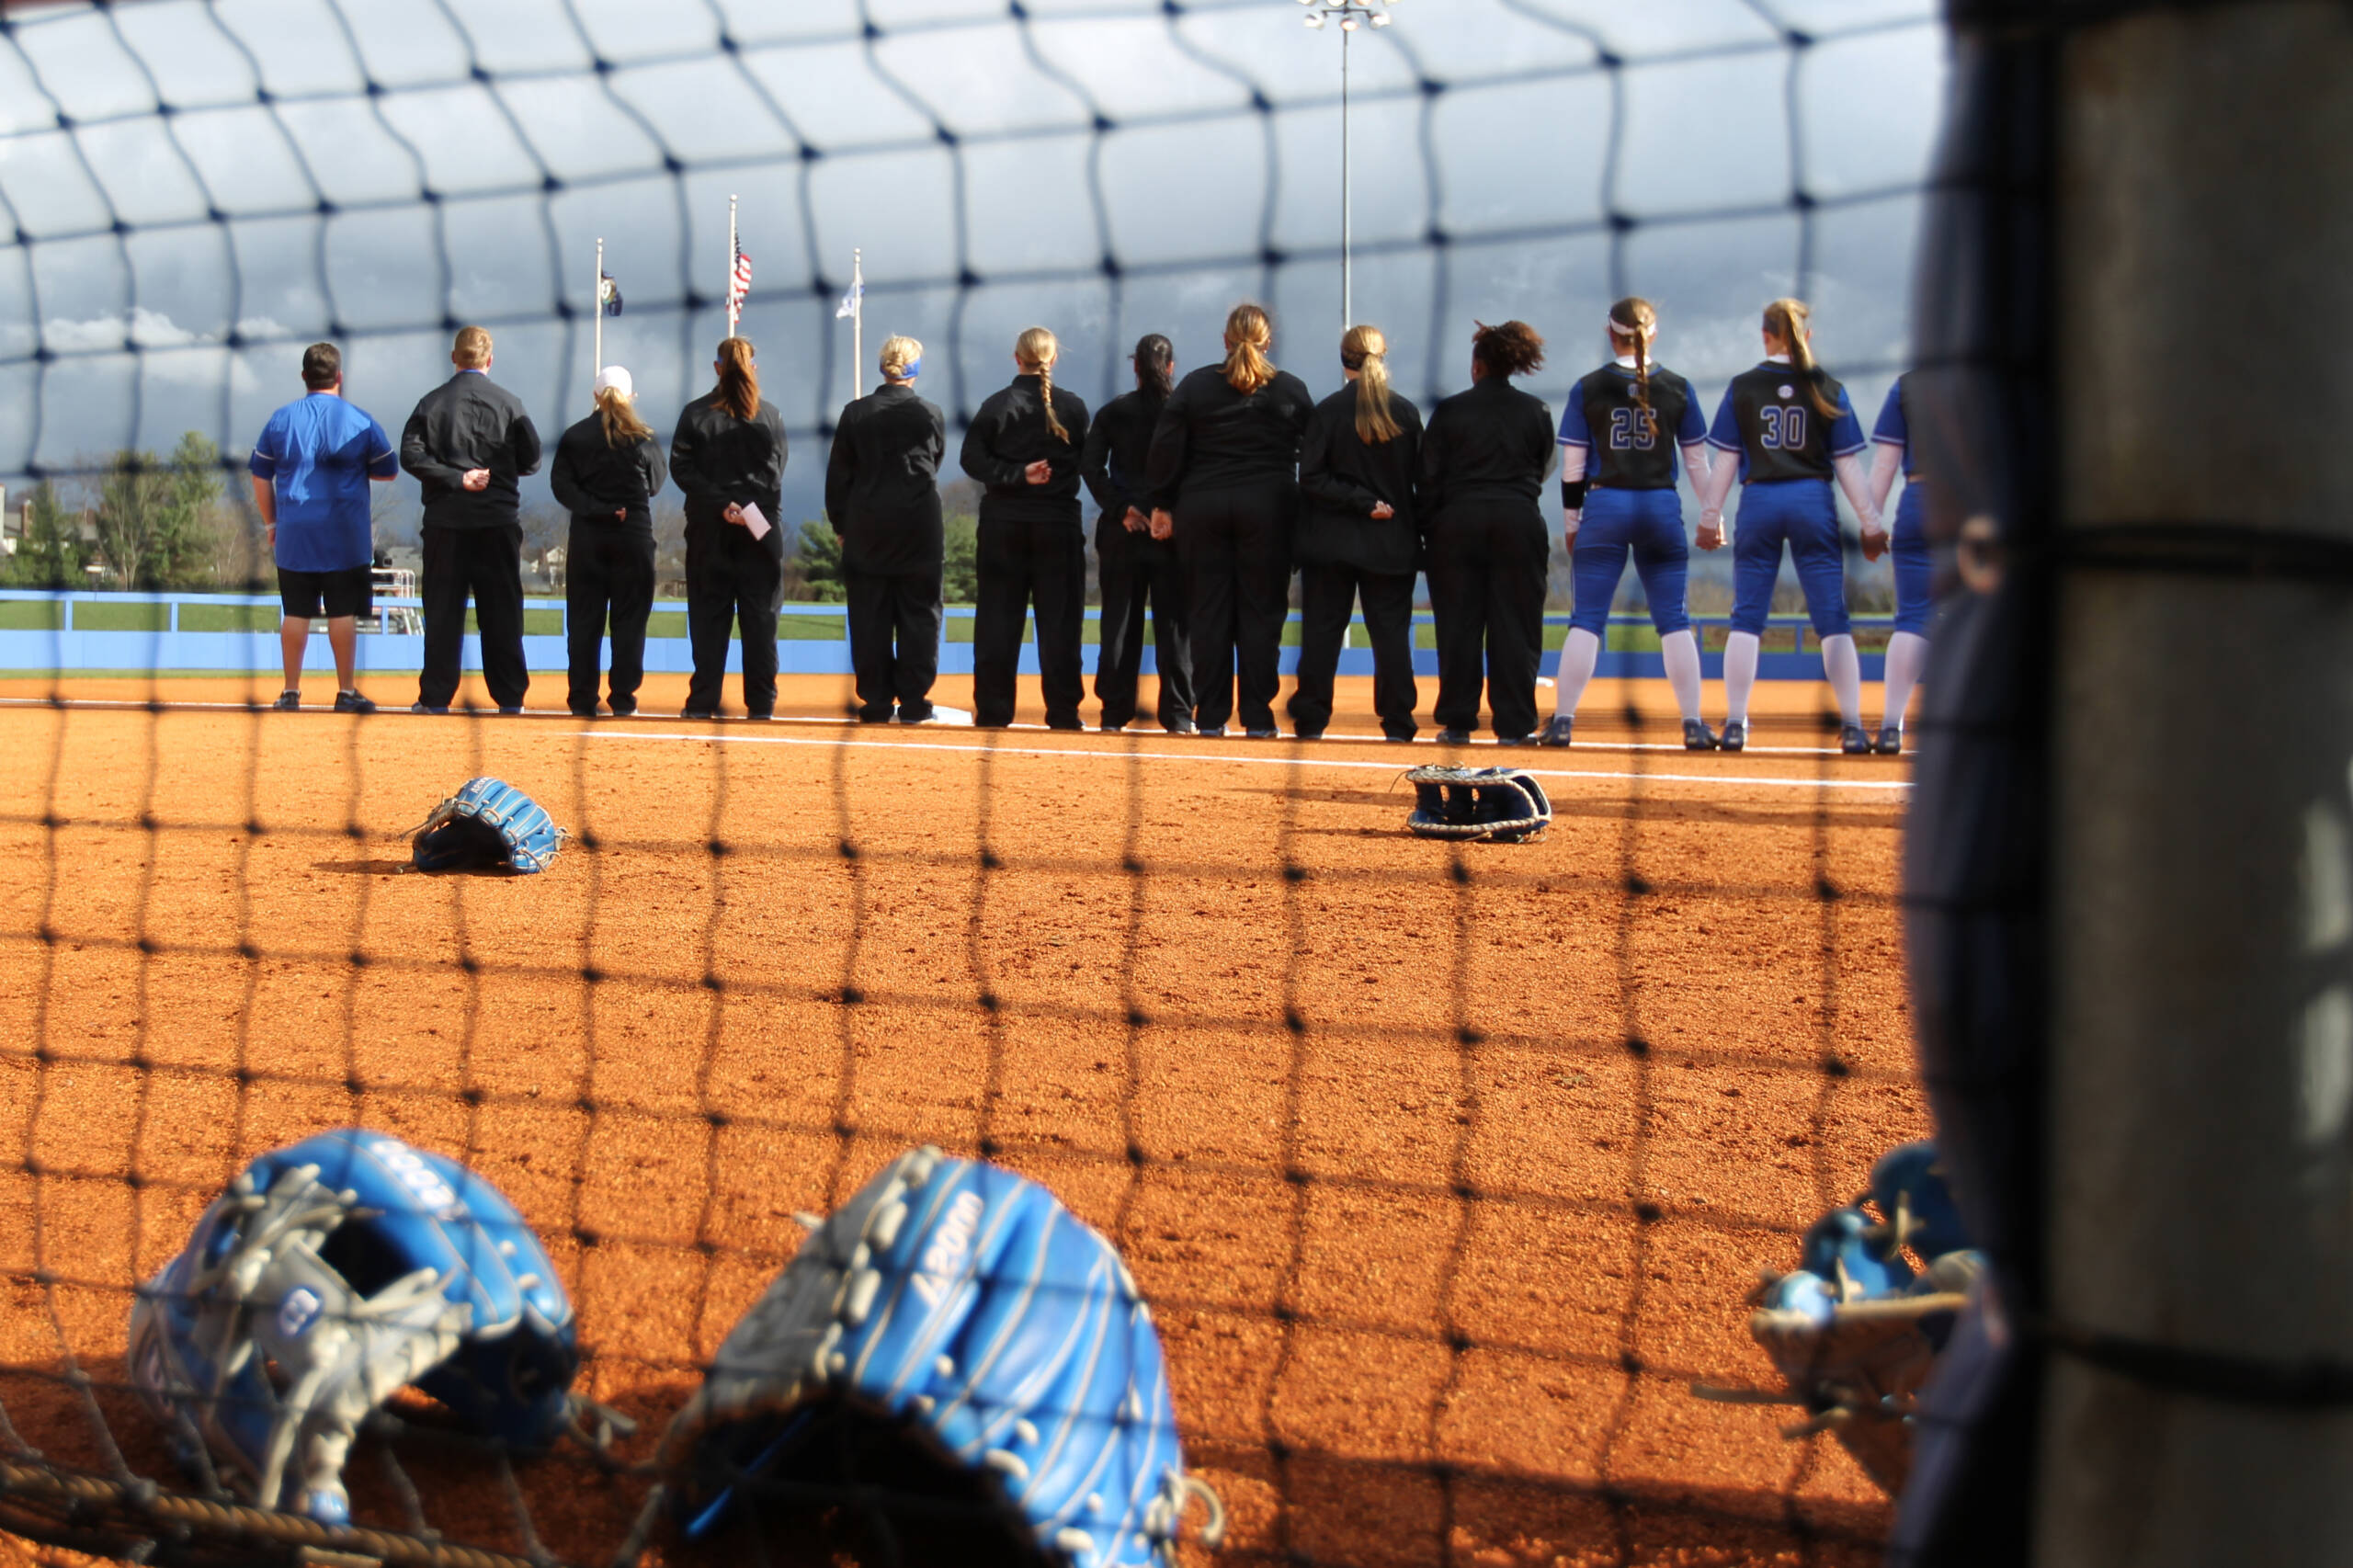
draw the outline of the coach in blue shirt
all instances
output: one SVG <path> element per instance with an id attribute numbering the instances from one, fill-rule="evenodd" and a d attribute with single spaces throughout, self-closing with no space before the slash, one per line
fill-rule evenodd
<path id="1" fill-rule="evenodd" d="M 304 350 L 301 371 L 308 395 L 274 412 L 253 449 L 249 463 L 256 508 L 267 528 L 281 594 L 285 688 L 274 708 L 295 710 L 311 618 L 325 615 L 338 680 L 335 711 L 367 713 L 376 706 L 355 688 L 356 623 L 372 606 L 369 481 L 390 482 L 400 472 L 397 451 L 379 422 L 344 399 L 339 350 L 323 342 Z"/>

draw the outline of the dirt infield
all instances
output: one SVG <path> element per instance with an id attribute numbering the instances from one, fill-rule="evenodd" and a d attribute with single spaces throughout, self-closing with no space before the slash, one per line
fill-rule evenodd
<path id="1" fill-rule="evenodd" d="M 1044 1182 L 1120 1246 L 1161 1323 L 1189 1457 L 1233 1511 L 1227 1562 L 1706 1564 L 1874 1562 L 1884 1506 L 1834 1443 L 1779 1437 L 1786 1411 L 1695 1401 L 1688 1383 L 1768 1383 L 1740 1297 L 1889 1142 L 1920 1135 L 1894 897 L 1906 763 L 1824 755 L 1817 687 L 1771 687 L 1748 755 L 1681 753 L 1662 687 L 1597 685 L 1574 750 L 1506 754 L 1547 773 L 1558 816 L 1540 844 L 1456 849 L 1406 836 L 1400 768 L 1441 754 L 1379 744 L 1368 720 L 1318 744 L 842 724 L 843 681 L 788 680 L 778 724 L 258 713 L 247 680 L 78 681 L 51 707 L 48 682 L 0 683 L 0 1402 L 24 1442 L 67 1464 L 112 1463 L 63 1369 L 61 1336 L 134 1471 L 173 1475 L 151 1425 L 119 1387 L 128 1291 L 170 1256 L 208 1199 L 252 1153 L 324 1127 L 361 1120 L 470 1160 L 538 1225 L 581 1312 L 587 1391 L 647 1423 L 625 1452 L 640 1460 L 721 1337 L 798 1244 L 795 1210 L 827 1209 L 911 1142 L 987 1155 Z M 581 837 L 541 878 L 429 878 L 409 872 L 401 833 L 466 777 L 511 779 Z M 625 1532 L 645 1484 L 561 1453 L 516 1471 L 539 1542 L 565 1562 L 600 1564 Z M 404 1443 L 427 1521 L 455 1540 L 528 1550 L 500 1482 Z M 366 1451 L 350 1466 L 362 1515 L 402 1528 L 401 1490 Z M 0 1564 L 54 1557 L 0 1538 Z M 655 681 L 645 711 L 675 713 L 678 693 Z M 1344 711 L 1368 710 L 1366 682 L 1343 683 Z"/>

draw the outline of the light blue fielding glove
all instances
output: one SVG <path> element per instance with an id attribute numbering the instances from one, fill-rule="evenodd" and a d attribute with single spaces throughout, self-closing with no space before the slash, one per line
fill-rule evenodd
<path id="1" fill-rule="evenodd" d="M 1017 1561 L 1085 1568 L 1176 1562 L 1176 1540 L 1190 1496 L 1209 1503 L 1208 1545 L 1222 1533 L 1222 1510 L 1206 1486 L 1185 1474 L 1169 1388 L 1151 1314 L 1114 1250 L 1040 1186 L 1002 1169 L 923 1149 L 897 1158 L 809 1237 L 790 1265 L 722 1343 L 706 1382 L 668 1427 L 661 1451 L 687 1536 L 702 1540 L 761 1513 L 751 1528 L 767 1533 L 783 1517 L 811 1517 L 830 1505 L 882 1513 L 901 1539 L 937 1530 L 977 1562 L 987 1536 Z"/>

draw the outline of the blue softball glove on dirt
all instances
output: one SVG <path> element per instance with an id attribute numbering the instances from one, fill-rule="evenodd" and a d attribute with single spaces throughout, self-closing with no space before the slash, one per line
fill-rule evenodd
<path id="1" fill-rule="evenodd" d="M 316 1135 L 256 1160 L 202 1215 L 186 1248 L 139 1292 L 131 1315 L 128 1358 L 133 1388 L 170 1432 L 183 1463 L 205 1483 L 225 1478 L 260 1506 L 296 1509 L 327 1524 L 347 1523 L 350 1510 L 340 1473 L 360 1424 L 402 1385 L 415 1384 L 478 1433 L 526 1451 L 544 1445 L 573 1423 L 575 1334 L 571 1304 L 538 1238 L 500 1192 L 454 1162 L 378 1131 L 347 1129 Z"/>
<path id="2" fill-rule="evenodd" d="M 531 798 L 500 779 L 484 777 L 468 780 L 456 794 L 443 801 L 413 834 L 413 864 L 427 872 L 509 868 L 519 873 L 537 873 L 548 868 L 568 836 Z"/>
<path id="3" fill-rule="evenodd" d="M 1175 1543 L 1188 1498 L 1204 1497 L 1211 1517 L 1200 1539 L 1213 1546 L 1222 1523 L 1214 1494 L 1184 1472 L 1168 1385 L 1150 1313 L 1113 1249 L 1040 1186 L 999 1168 L 924 1149 L 899 1157 L 823 1224 L 722 1344 L 705 1383 L 668 1428 L 660 1454 L 686 1535 L 698 1540 L 738 1526 L 767 1534 L 834 1506 L 849 1527 L 884 1537 L 910 1561 L 930 1541 L 955 1561 L 1098 1567 L 1176 1562 Z"/>

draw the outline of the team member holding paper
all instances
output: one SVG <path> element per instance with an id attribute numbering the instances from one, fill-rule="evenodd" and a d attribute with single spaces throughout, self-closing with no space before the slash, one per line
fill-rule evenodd
<path id="1" fill-rule="evenodd" d="M 710 719 L 718 711 L 732 629 L 741 638 L 743 698 L 749 718 L 772 718 L 777 693 L 777 620 L 782 588 L 782 540 L 773 522 L 781 513 L 781 485 L 789 452 L 781 414 L 760 395 L 754 347 L 747 339 L 731 336 L 719 344 L 714 391 L 687 404 L 675 432 L 670 457 L 672 475 L 685 494 L 688 613 L 693 670 L 684 719 Z"/>

